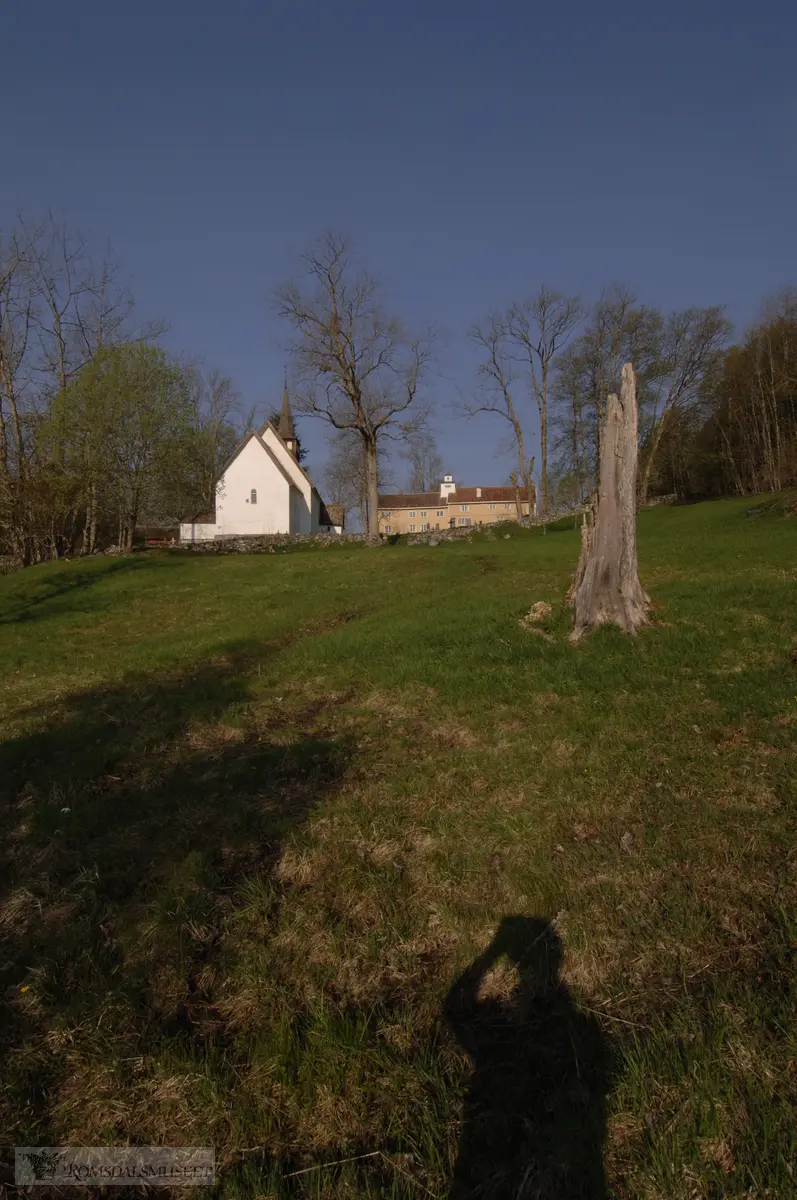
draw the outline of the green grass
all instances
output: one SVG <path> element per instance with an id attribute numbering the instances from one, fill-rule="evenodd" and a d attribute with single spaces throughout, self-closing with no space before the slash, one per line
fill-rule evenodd
<path id="1" fill-rule="evenodd" d="M 2 988 L 0 1122 L 10 1144 L 97 1144 L 128 1142 L 216 1146 L 220 1196 L 328 1197 L 509 1196 L 721 1197 L 794 1195 L 797 1088 L 795 810 L 797 698 L 797 522 L 772 513 L 747 519 L 749 500 L 645 511 L 639 518 L 640 575 L 656 603 L 655 624 L 633 640 L 607 628 L 573 648 L 564 597 L 579 548 L 573 525 L 432 547 L 306 548 L 277 555 L 220 557 L 169 551 L 38 567 L 0 579 L 0 862 L 0 984 Z M 536 634 L 519 626 L 520 617 L 539 599 L 554 606 Z"/>

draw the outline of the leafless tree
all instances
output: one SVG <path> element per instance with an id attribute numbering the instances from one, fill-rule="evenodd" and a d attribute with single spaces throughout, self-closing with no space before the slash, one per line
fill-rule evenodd
<path id="1" fill-rule="evenodd" d="M 443 461 L 438 452 L 434 436 L 425 429 L 409 439 L 406 454 L 410 469 L 408 487 L 410 492 L 422 492 L 431 491 L 439 486 L 443 472 Z"/>
<path id="2" fill-rule="evenodd" d="M 512 304 L 508 311 L 506 328 L 512 356 L 521 361 L 527 371 L 537 408 L 540 428 L 540 511 L 544 516 L 548 510 L 548 442 L 549 404 L 552 369 L 555 358 L 563 349 L 582 317 L 581 298 L 568 296 L 549 288 L 543 284 L 535 296 L 524 302 Z"/>
<path id="3" fill-rule="evenodd" d="M 509 339 L 507 323 L 502 314 L 492 313 L 480 324 L 473 326 L 469 332 L 469 339 L 481 352 L 481 360 L 478 368 L 479 394 L 477 400 L 465 402 L 461 408 L 468 418 L 482 412 L 499 414 L 509 424 L 518 461 L 518 465 L 514 480 L 517 494 L 518 480 L 526 487 L 531 510 L 534 491 L 533 475 L 534 457 L 527 456 L 524 426 L 515 393 L 520 386 L 518 369 Z"/>
<path id="4" fill-rule="evenodd" d="M 600 470 L 601 440 L 604 427 L 606 401 L 609 394 L 620 392 L 622 364 L 627 361 L 635 362 L 640 407 L 645 403 L 647 383 L 660 369 L 663 320 L 659 313 L 640 304 L 635 294 L 629 288 L 615 283 L 605 289 L 591 310 L 584 330 L 558 357 L 552 396 L 555 412 L 560 454 L 571 459 L 570 465 L 579 482 L 580 494 L 585 497 L 597 488 Z"/>
<path id="5" fill-rule="evenodd" d="M 697 402 L 707 374 L 717 366 L 722 348 L 726 342 L 731 328 L 720 306 L 702 309 L 692 308 L 672 313 L 663 326 L 658 368 L 648 384 L 649 407 L 645 440 L 645 460 L 639 483 L 639 500 L 643 503 L 647 498 L 651 473 L 668 414 Z"/>
<path id="6" fill-rule="evenodd" d="M 342 505 L 348 521 L 349 514 L 356 511 L 363 531 L 367 531 L 369 524 L 368 480 L 362 440 L 354 430 L 334 431 L 330 444 L 330 455 L 324 474 L 325 494 L 330 503 Z M 378 453 L 378 475 L 380 488 L 392 486 L 392 471 L 384 453 L 381 449 Z"/>
<path id="7" fill-rule="evenodd" d="M 25 408 L 28 381 L 26 367 L 30 341 L 34 302 L 30 284 L 30 266 L 24 243 L 14 230 L 4 238 L 0 233 L 0 533 L 9 545 L 16 560 L 24 566 L 30 561 L 26 488 L 29 471 L 30 437 L 27 428 Z"/>
<path id="8" fill-rule="evenodd" d="M 428 405 L 421 402 L 419 390 L 432 361 L 434 335 L 411 336 L 399 319 L 384 312 L 377 281 L 357 265 L 344 238 L 332 232 L 324 236 L 303 256 L 306 281 L 291 280 L 277 290 L 278 311 L 289 323 L 294 334 L 290 348 L 296 369 L 296 409 L 324 420 L 336 431 L 353 431 L 361 441 L 367 481 L 369 539 L 378 540 L 378 452 L 385 439 L 410 436 L 422 427 L 428 415 Z"/>
<path id="9" fill-rule="evenodd" d="M 203 369 L 199 363 L 191 363 L 185 369 L 189 395 L 194 436 L 193 441 L 196 479 L 195 490 L 201 508 L 205 511 L 212 511 L 215 505 L 216 484 L 227 460 L 232 453 L 238 440 L 236 425 L 240 412 L 241 398 L 232 380 L 215 368 Z"/>
<path id="10" fill-rule="evenodd" d="M 538 414 L 540 430 L 540 513 L 547 513 L 549 416 L 554 360 L 563 349 L 582 316 L 581 299 L 562 294 L 543 285 L 532 299 L 512 303 L 505 312 L 493 313 L 470 331 L 470 339 L 483 352 L 478 372 L 484 393 L 478 402 L 464 405 L 467 416 L 479 412 L 497 412 L 509 422 L 518 456 L 517 474 L 532 494 L 531 461 L 525 449 L 522 405 L 524 400 L 533 398 Z"/>

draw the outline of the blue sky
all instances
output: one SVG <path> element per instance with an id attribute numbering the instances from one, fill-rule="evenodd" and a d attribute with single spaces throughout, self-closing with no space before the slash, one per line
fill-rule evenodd
<path id="1" fill-rule="evenodd" d="M 279 398 L 284 357 L 269 298 L 308 241 L 330 226 L 352 235 L 368 265 L 385 280 L 392 305 L 411 322 L 434 321 L 447 332 L 443 377 L 436 381 L 438 441 L 448 467 L 466 484 L 501 482 L 508 470 L 498 418 L 456 423 L 444 413 L 451 396 L 471 384 L 473 362 L 463 331 L 485 311 L 533 291 L 540 282 L 593 297 L 612 279 L 630 284 L 647 302 L 667 308 L 723 302 L 739 327 L 753 317 L 765 292 L 797 280 L 797 69 L 797 5 L 780 0 L 675 3 L 583 2 L 547 6 L 516 0 L 382 3 L 167 0 L 130 4 L 29 2 L 5 6 L 0 153 L 0 223 L 50 207 L 101 245 L 109 239 L 129 275 L 140 311 L 170 319 L 169 348 L 203 356 L 232 376 L 249 403 Z M 318 469 L 324 456 L 323 429 L 304 427 Z"/>

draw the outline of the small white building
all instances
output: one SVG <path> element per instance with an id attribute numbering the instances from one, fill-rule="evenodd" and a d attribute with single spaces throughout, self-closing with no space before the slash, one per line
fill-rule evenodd
<path id="1" fill-rule="evenodd" d="M 253 430 L 245 437 L 224 469 L 217 483 L 215 513 L 202 514 L 180 524 L 181 543 L 207 541 L 231 536 L 330 532 L 339 534 L 343 532 L 343 511 L 341 505 L 327 508 L 309 477 L 297 460 L 299 447 L 286 385 L 277 429 L 269 421 L 259 430 Z"/>

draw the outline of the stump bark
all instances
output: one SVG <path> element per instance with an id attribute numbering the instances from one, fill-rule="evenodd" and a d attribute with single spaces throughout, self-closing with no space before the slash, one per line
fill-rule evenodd
<path id="1" fill-rule="evenodd" d="M 572 606 L 583 580 L 590 554 L 592 531 L 594 524 L 597 497 L 594 497 L 590 505 L 590 511 L 583 514 L 580 530 L 581 547 L 578 565 L 567 594 L 567 603 Z"/>
<path id="2" fill-rule="evenodd" d="M 582 530 L 582 554 L 572 591 L 575 614 L 571 640 L 576 641 L 587 631 L 603 624 L 615 624 L 631 635 L 648 623 L 649 598 L 642 588 L 638 574 L 636 536 L 636 492 L 638 425 L 635 374 L 629 362 L 623 367 L 620 396 L 613 394 L 608 397 L 602 442 L 598 498 L 593 522 L 587 536 Z"/>

